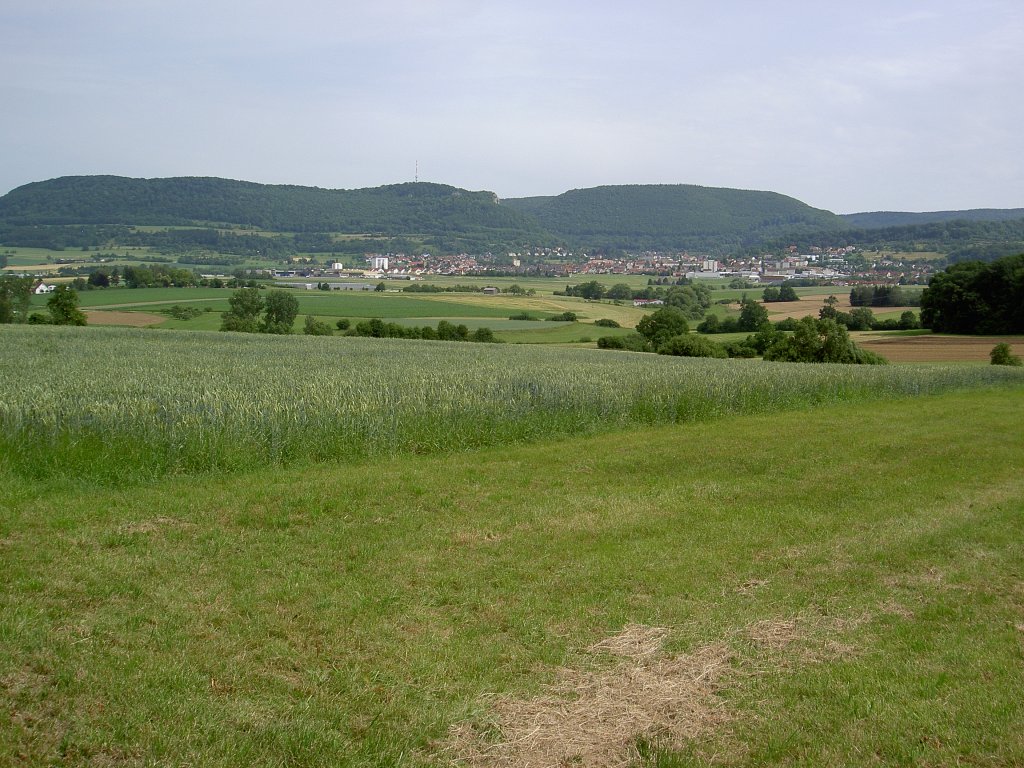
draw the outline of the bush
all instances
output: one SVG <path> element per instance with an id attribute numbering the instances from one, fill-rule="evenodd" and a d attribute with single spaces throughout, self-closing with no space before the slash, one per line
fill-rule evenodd
<path id="1" fill-rule="evenodd" d="M 525 312 L 513 315 L 508 318 L 511 320 L 534 321 L 539 321 L 540 318 L 537 317 Z"/>
<path id="2" fill-rule="evenodd" d="M 173 306 L 165 310 L 165 313 L 178 320 L 190 320 L 203 314 L 204 310 L 194 306 L 173 305 Z"/>
<path id="3" fill-rule="evenodd" d="M 594 325 L 599 327 L 620 328 L 621 326 L 618 322 L 612 319 L 603 318 L 595 321 Z"/>
<path id="4" fill-rule="evenodd" d="M 349 319 L 340 319 L 336 321 L 336 326 L 338 330 L 345 331 L 349 329 L 351 324 Z"/>
<path id="5" fill-rule="evenodd" d="M 306 315 L 303 333 L 306 335 L 323 336 L 330 336 L 333 332 L 329 325 L 311 315 Z"/>
<path id="6" fill-rule="evenodd" d="M 728 342 L 722 345 L 729 358 L 752 358 L 757 356 L 758 350 L 753 346 L 752 337 L 746 338 L 748 339 Z"/>
<path id="7" fill-rule="evenodd" d="M 471 333 L 470 340 L 474 342 L 485 343 L 497 343 L 498 340 L 491 329 L 487 327 L 480 327 Z"/>
<path id="8" fill-rule="evenodd" d="M 1020 356 L 1012 354 L 1012 350 L 1009 344 L 1004 342 L 994 346 L 990 353 L 991 365 L 1018 366 L 1022 366 L 1022 361 Z"/>
<path id="9" fill-rule="evenodd" d="M 683 334 L 671 338 L 659 346 L 657 350 L 658 354 L 689 357 L 724 358 L 728 357 L 726 350 L 720 345 L 704 336 L 696 334 Z"/>
<path id="10" fill-rule="evenodd" d="M 564 322 L 573 322 L 577 321 L 577 316 L 575 312 L 567 311 L 557 315 L 547 318 L 549 321 Z"/>
<path id="11" fill-rule="evenodd" d="M 622 336 L 608 336 L 597 338 L 597 346 L 602 349 L 615 349 L 640 352 L 651 351 L 647 342 L 640 334 L 633 333 Z"/>

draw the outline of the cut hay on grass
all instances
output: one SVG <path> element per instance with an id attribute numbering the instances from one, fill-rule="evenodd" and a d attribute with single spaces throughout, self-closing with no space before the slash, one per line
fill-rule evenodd
<path id="1" fill-rule="evenodd" d="M 561 668 L 543 695 L 526 699 L 504 696 L 485 697 L 486 714 L 474 721 L 454 725 L 442 750 L 454 765 L 476 768 L 555 768 L 578 765 L 594 768 L 625 768 L 640 759 L 638 745 L 654 743 L 670 748 L 695 739 L 732 719 L 718 693 L 720 689 L 750 675 L 768 674 L 857 655 L 859 649 L 842 641 L 840 636 L 876 618 L 872 611 L 850 618 L 818 615 L 763 619 L 738 629 L 727 641 L 705 644 L 689 654 L 667 655 L 662 651 L 670 632 L 667 628 L 628 623 L 620 633 L 589 646 L 578 668 Z M 888 602 L 879 606 L 879 612 L 907 616 L 907 609 Z"/>
<path id="2" fill-rule="evenodd" d="M 707 645 L 690 654 L 663 656 L 661 651 L 668 629 L 631 624 L 619 634 L 588 648 L 588 670 L 562 669 L 546 694 L 532 699 L 495 698 L 491 708 L 492 725 L 483 728 L 464 723 L 452 728 L 449 752 L 454 764 L 483 768 L 512 766 L 533 768 L 573 765 L 606 767 L 627 766 L 638 758 L 636 747 L 639 738 L 679 743 L 725 720 L 725 709 L 714 694 L 721 677 L 728 670 L 732 654 L 726 644 Z M 607 656 L 617 658 L 610 665 Z"/>

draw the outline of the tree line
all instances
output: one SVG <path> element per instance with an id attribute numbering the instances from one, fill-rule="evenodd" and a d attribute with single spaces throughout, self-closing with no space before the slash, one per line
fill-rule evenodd
<path id="1" fill-rule="evenodd" d="M 1024 332 L 1024 253 L 987 263 L 976 261 L 957 263 L 934 275 L 921 295 L 921 320 L 923 325 L 937 332 L 976 334 L 1011 334 Z"/>

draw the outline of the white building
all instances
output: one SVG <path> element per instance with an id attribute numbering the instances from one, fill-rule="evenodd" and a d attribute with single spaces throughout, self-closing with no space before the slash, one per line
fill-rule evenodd
<path id="1" fill-rule="evenodd" d="M 386 272 L 389 268 L 389 258 L 386 256 L 374 256 L 372 260 L 372 269 L 375 271 L 381 271 Z"/>

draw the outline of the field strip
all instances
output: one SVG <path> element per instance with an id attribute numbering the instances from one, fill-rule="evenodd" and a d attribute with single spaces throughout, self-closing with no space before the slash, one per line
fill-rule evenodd
<path id="1" fill-rule="evenodd" d="M 184 298 L 176 300 L 162 300 L 139 302 L 99 305 L 95 305 L 88 307 L 88 309 L 97 310 L 116 309 L 162 305 L 189 304 L 204 302 L 211 302 L 224 301 L 229 297 L 226 295 L 223 297 L 201 298 Z"/>

